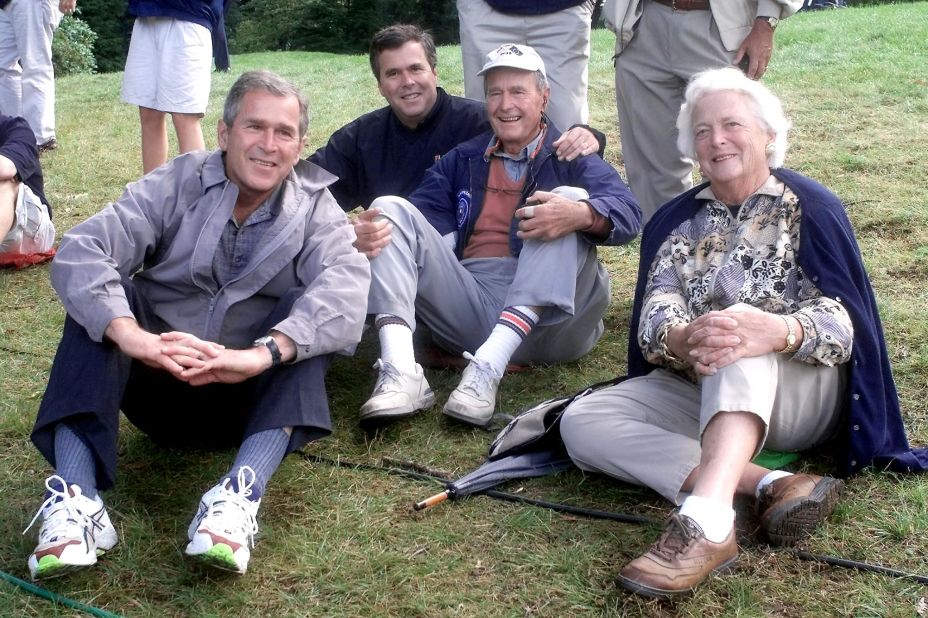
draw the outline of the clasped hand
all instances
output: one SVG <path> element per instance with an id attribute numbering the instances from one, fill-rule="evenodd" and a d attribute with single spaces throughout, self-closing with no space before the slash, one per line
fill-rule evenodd
<path id="1" fill-rule="evenodd" d="M 723 310 L 709 312 L 697 318 L 688 324 L 672 327 L 668 333 L 668 345 L 677 356 L 690 362 L 698 374 L 713 375 L 720 369 L 741 359 L 766 354 L 775 350 L 778 317 L 746 304 L 740 303 Z"/>

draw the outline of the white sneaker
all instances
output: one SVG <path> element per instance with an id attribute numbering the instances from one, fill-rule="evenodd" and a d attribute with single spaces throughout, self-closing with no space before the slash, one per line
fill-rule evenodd
<path id="1" fill-rule="evenodd" d="M 96 564 L 98 556 L 113 548 L 119 539 L 100 496 L 91 499 L 83 495 L 79 485 L 68 486 L 60 476 L 52 475 L 46 479 L 45 486 L 49 494 L 23 534 L 41 517 L 42 521 L 38 537 L 38 544 L 28 559 L 28 566 L 33 580 L 60 576 L 74 570 Z"/>
<path id="2" fill-rule="evenodd" d="M 199 504 L 198 511 L 188 529 L 189 542 L 184 553 L 217 568 L 241 574 L 246 572 L 250 556 L 250 550 L 254 545 L 254 537 L 258 531 L 256 515 L 261 502 L 248 499 L 255 479 L 254 471 L 249 466 L 242 466 L 238 473 L 238 491 L 233 490 L 231 479 L 226 478 L 203 495 Z"/>
<path id="3" fill-rule="evenodd" d="M 463 372 L 461 382 L 451 394 L 443 409 L 443 414 L 466 423 L 483 427 L 491 421 L 494 413 L 497 389 L 501 378 L 488 363 L 476 360 L 474 356 L 465 351 L 464 355 L 470 362 Z"/>
<path id="4" fill-rule="evenodd" d="M 362 423 L 373 421 L 387 421 L 411 415 L 422 409 L 427 409 L 434 404 L 434 394 L 425 377 L 421 365 L 415 364 L 413 373 L 403 372 L 391 363 L 378 359 L 373 367 L 380 371 L 372 396 L 361 406 L 360 419 Z"/>

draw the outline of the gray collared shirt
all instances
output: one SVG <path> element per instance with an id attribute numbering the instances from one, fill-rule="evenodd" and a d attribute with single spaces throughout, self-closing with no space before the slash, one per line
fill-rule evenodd
<path id="1" fill-rule="evenodd" d="M 271 226 L 281 210 L 281 187 L 279 186 L 240 226 L 233 217 L 229 218 L 222 232 L 212 263 L 213 275 L 220 288 L 236 278 L 249 263 L 256 252 L 265 233 Z"/>

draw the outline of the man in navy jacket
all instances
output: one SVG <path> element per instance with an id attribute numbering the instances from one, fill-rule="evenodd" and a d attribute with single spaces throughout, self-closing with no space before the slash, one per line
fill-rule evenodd
<path id="1" fill-rule="evenodd" d="M 489 130 L 485 103 L 451 95 L 438 86 L 437 51 L 431 35 L 415 25 L 399 24 L 386 27 L 374 34 L 370 45 L 369 60 L 380 92 L 389 105 L 359 117 L 334 133 L 325 146 L 319 149 L 308 159 L 340 178 L 329 189 L 345 211 L 368 207 L 375 198 L 384 195 L 408 196 L 421 182 L 427 169 L 457 145 Z M 586 127 L 577 127 L 568 132 L 557 144 L 557 156 L 569 160 L 604 149 L 605 137 Z M 385 223 L 372 223 L 380 212 L 368 211 L 355 220 L 355 232 L 362 238 L 369 235 L 381 243 L 387 242 Z"/>
<path id="2" fill-rule="evenodd" d="M 640 222 L 639 206 L 612 166 L 596 156 L 560 161 L 554 152 L 559 132 L 543 115 L 550 94 L 541 57 L 529 46 L 506 44 L 490 53 L 481 74 L 486 76 L 487 108 L 492 129 L 453 149 L 426 173 L 424 181 L 408 200 L 393 195 L 375 200 L 389 231 L 387 244 L 373 247 L 359 240 L 359 249 L 371 255 L 372 284 L 367 313 L 373 314 L 381 345 L 380 374 L 372 396 L 361 408 L 361 422 L 385 422 L 430 407 L 435 398 L 413 354 L 412 333 L 417 319 L 426 324 L 438 345 L 471 361 L 443 410 L 446 415 L 469 424 L 486 425 L 494 414 L 497 386 L 508 362 L 550 363 L 574 360 L 588 353 L 603 332 L 602 316 L 609 302 L 609 278 L 596 256 L 596 244 L 619 245 L 636 237 Z"/>

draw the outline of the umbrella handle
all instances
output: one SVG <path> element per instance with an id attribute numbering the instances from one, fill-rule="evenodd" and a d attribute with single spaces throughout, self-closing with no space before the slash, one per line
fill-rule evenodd
<path id="1" fill-rule="evenodd" d="M 451 490 L 446 490 L 414 504 L 414 510 L 419 511 L 425 509 L 443 502 L 449 498 L 451 494 Z"/>

